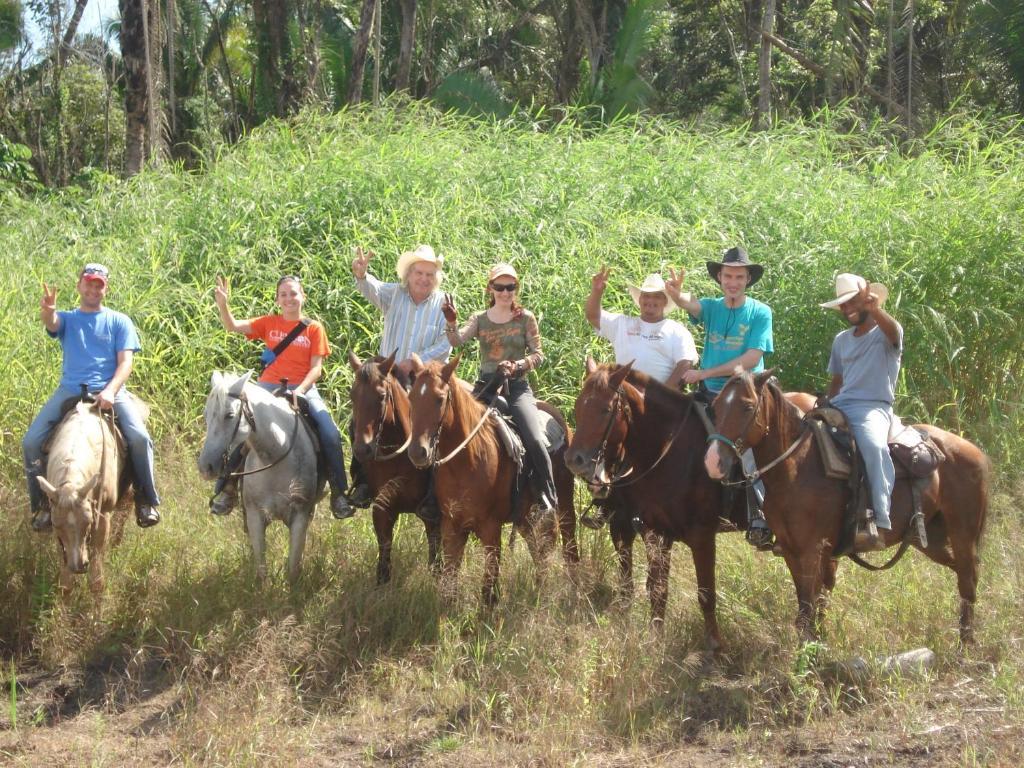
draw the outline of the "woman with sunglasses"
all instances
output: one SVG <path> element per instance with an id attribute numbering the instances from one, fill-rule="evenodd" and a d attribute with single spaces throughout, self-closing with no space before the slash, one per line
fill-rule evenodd
<path id="1" fill-rule="evenodd" d="M 554 513 L 557 502 L 550 458 L 545 449 L 536 401 L 525 375 L 543 362 L 539 329 L 536 317 L 518 302 L 518 277 L 514 267 L 501 262 L 490 269 L 487 282 L 488 308 L 471 316 L 464 326 L 457 328 L 457 311 L 450 293 L 446 294 L 443 310 L 446 321 L 446 337 L 453 347 L 458 347 L 473 338 L 479 338 L 480 360 L 479 378 L 474 388 L 474 395 L 495 394 L 503 380 L 507 379 L 509 387 L 508 400 L 512 417 L 523 441 L 527 456 L 533 470 L 533 484 L 539 514 Z"/>
<path id="2" fill-rule="evenodd" d="M 244 320 L 236 320 L 228 307 L 229 285 L 226 278 L 218 276 L 215 297 L 222 324 L 227 331 L 241 333 L 254 340 L 259 338 L 266 346 L 261 356 L 264 367 L 257 383 L 269 391 L 276 391 L 286 379 L 288 391 L 304 396 L 308 404 L 310 416 L 316 425 L 326 463 L 331 493 L 331 512 L 336 519 L 346 519 L 354 514 L 345 495 L 347 484 L 340 431 L 315 386 L 323 372 L 323 360 L 330 352 L 325 329 L 319 321 L 304 319 L 301 312 L 306 297 L 298 277 L 286 274 L 277 281 L 275 301 L 282 312 Z M 234 506 L 237 495 L 235 482 L 218 482 L 210 508 L 214 514 L 227 514 Z M 300 323 L 305 325 L 277 355 L 273 352 Z"/>

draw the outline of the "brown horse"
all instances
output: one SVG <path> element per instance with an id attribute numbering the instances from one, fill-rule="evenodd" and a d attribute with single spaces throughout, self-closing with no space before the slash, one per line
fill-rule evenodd
<path id="1" fill-rule="evenodd" d="M 349 361 L 355 375 L 351 390 L 351 397 L 354 426 L 353 453 L 365 470 L 374 499 L 371 512 L 378 545 L 377 584 L 387 583 L 391 575 L 391 556 L 394 527 L 400 512 L 415 512 L 421 508 L 429 488 L 429 472 L 413 466 L 406 451 L 411 423 L 408 393 L 391 373 L 396 359 L 394 354 L 385 359 L 377 358 L 363 362 L 350 351 Z M 428 545 L 428 564 L 436 568 L 440 539 L 440 518 L 423 517 Z"/>
<path id="2" fill-rule="evenodd" d="M 434 467 L 436 496 L 442 512 L 441 524 L 444 584 L 447 595 L 452 593 L 469 534 L 474 533 L 483 544 L 485 561 L 482 597 L 485 604 L 493 605 L 496 600 L 495 586 L 498 578 L 502 524 L 511 521 L 522 534 L 535 561 L 540 565 L 554 544 L 553 521 L 535 521 L 529 512 L 535 498 L 528 484 L 519 495 L 517 504 L 513 509 L 512 492 L 517 469 L 503 448 L 497 430 L 484 405 L 474 399 L 467 384 L 454 375 L 458 357 L 444 365 L 436 361 L 423 364 L 414 357 L 413 372 L 415 376 L 410 397 L 412 417 L 412 439 L 408 449 L 409 457 L 418 468 Z M 559 498 L 558 525 L 562 539 L 563 557 L 570 566 L 578 562 L 573 495 L 573 478 L 562 462 L 564 444 L 552 458 L 556 490 Z M 571 432 L 559 412 L 538 401 L 538 407 L 555 417 L 570 440 Z"/>
<path id="3" fill-rule="evenodd" d="M 804 638 L 816 636 L 819 605 L 823 587 L 830 588 L 835 566 L 833 551 L 840 534 L 846 502 L 845 481 L 826 479 L 817 447 L 806 436 L 802 414 L 785 401 L 769 370 L 758 375 L 738 374 L 731 377 L 714 402 L 718 439 L 707 450 L 706 462 L 710 472 L 725 477 L 740 451 L 752 447 L 766 488 L 765 516 L 775 534 L 795 584 L 799 608 L 797 626 Z M 961 600 L 960 619 L 961 644 L 973 640 L 973 616 L 978 574 L 978 552 L 987 512 L 990 464 L 984 453 L 970 442 L 933 426 L 921 425 L 946 457 L 922 494 L 922 510 L 925 517 L 928 546 L 922 550 L 928 558 L 955 571 Z M 903 541 L 912 517 L 912 491 L 908 481 L 898 479 L 892 495 L 892 530 L 884 533 L 887 546 Z"/>
<path id="4" fill-rule="evenodd" d="M 671 547 L 674 541 L 684 541 L 691 549 L 698 587 L 697 599 L 705 621 L 705 645 L 712 651 L 722 646 L 716 618 L 715 561 L 717 532 L 746 529 L 747 524 L 744 500 L 738 495 L 732 509 L 724 509 L 722 488 L 708 477 L 701 466 L 707 434 L 696 408 L 701 407 L 691 396 L 669 388 L 628 365 L 598 365 L 588 357 L 585 382 L 575 404 L 576 430 L 565 461 L 571 470 L 600 492 L 612 491 L 620 511 L 611 519 L 610 530 L 619 560 L 623 589 L 631 589 L 632 537 L 625 527 L 623 510 L 635 510 L 641 522 L 649 559 L 648 590 L 654 623 L 663 622 L 666 608 Z M 809 395 L 793 394 L 803 404 L 813 400 Z"/>

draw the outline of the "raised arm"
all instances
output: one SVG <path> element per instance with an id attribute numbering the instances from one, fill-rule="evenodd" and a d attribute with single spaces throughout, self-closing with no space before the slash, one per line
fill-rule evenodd
<path id="1" fill-rule="evenodd" d="M 863 306 L 893 346 L 899 346 L 901 342 L 901 329 L 899 323 L 880 306 L 877 294 L 869 293 L 866 285 L 862 292 L 865 297 Z"/>
<path id="2" fill-rule="evenodd" d="M 215 291 L 215 299 L 222 324 L 227 331 L 240 333 L 248 335 L 252 332 L 252 326 L 250 320 L 236 320 L 228 307 L 229 293 L 229 283 L 226 277 L 218 276 Z"/>
<path id="3" fill-rule="evenodd" d="M 601 270 L 593 276 L 591 280 L 592 284 L 591 292 L 587 299 L 585 307 L 585 312 L 586 318 L 592 327 L 596 330 L 600 330 L 601 305 L 601 301 L 604 291 L 606 290 L 610 268 L 606 266 L 602 266 Z"/>
<path id="4" fill-rule="evenodd" d="M 685 269 L 680 268 L 678 272 L 670 266 L 669 271 L 670 278 L 665 281 L 666 291 L 670 298 L 690 315 L 695 318 L 700 319 L 702 312 L 702 308 L 699 299 L 695 298 L 691 295 L 681 293 L 681 288 L 686 273 Z"/>

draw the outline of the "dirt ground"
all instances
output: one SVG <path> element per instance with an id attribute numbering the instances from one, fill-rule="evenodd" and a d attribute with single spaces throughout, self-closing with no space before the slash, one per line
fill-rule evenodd
<path id="1" fill-rule="evenodd" d="M 282 755 L 288 764 L 299 766 L 490 766 L 499 762 L 517 766 L 590 765 L 601 766 L 786 766 L 790 768 L 844 768 L 848 766 L 1019 766 L 1024 764 L 1024 725 L 987 683 L 979 683 L 965 670 L 930 681 L 927 701 L 905 702 L 914 715 L 905 718 L 899 697 L 863 707 L 854 713 L 839 713 L 803 726 L 769 727 L 754 725 L 739 731 L 720 731 L 710 724 L 680 744 L 617 744 L 599 735 L 577 740 L 589 745 L 569 752 L 564 746 L 533 743 L 530 734 L 501 734 L 482 740 L 436 713 L 408 712 L 398 702 L 389 718 L 374 717 L 372 726 L 357 714 L 330 711 L 327 707 L 295 726 L 298 735 Z M 62 671 L 20 670 L 16 685 L 16 727 L 9 709 L 0 726 L 0 766 L 79 766 L 258 765 L 281 762 L 281 747 L 272 758 L 257 749 L 225 761 L 224 754 L 210 755 L 181 735 L 187 693 L 158 670 L 92 669 Z"/>

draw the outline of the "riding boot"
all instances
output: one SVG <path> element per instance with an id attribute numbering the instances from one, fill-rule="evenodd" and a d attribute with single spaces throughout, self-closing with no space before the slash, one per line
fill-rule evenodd
<path id="1" fill-rule="evenodd" d="M 209 507 L 211 514 L 224 516 L 230 513 L 237 503 L 238 491 L 238 477 L 232 477 L 233 473 L 239 471 L 243 465 L 246 452 L 244 443 L 236 447 L 228 456 L 221 474 L 215 482 L 213 495 L 210 500 Z"/>
<path id="2" fill-rule="evenodd" d="M 441 516 L 441 511 L 437 499 L 434 485 L 435 481 L 433 471 L 429 475 L 427 490 L 423 499 L 415 510 L 415 514 L 425 522 L 433 522 L 439 520 Z"/>
<path id="3" fill-rule="evenodd" d="M 586 527 L 596 530 L 604 526 L 613 514 L 613 511 L 609 504 L 607 499 L 592 499 L 591 504 L 580 517 L 580 523 Z"/>
<path id="4" fill-rule="evenodd" d="M 333 517 L 338 520 L 343 520 L 351 517 L 355 514 L 355 510 L 346 496 L 345 491 L 345 484 L 337 481 L 329 481 L 331 488 L 331 499 L 330 506 Z"/>
<path id="5" fill-rule="evenodd" d="M 367 508 L 373 503 L 373 496 L 371 492 L 365 469 L 360 461 L 353 456 L 350 462 L 350 472 L 352 479 L 352 487 L 348 493 L 348 502 L 352 507 L 361 508 Z"/>
<path id="6" fill-rule="evenodd" d="M 147 503 L 141 503 L 136 505 L 135 509 L 137 525 L 142 528 L 147 528 L 157 525 L 160 521 L 160 513 L 156 507 Z"/>
<path id="7" fill-rule="evenodd" d="M 767 551 L 773 548 L 774 537 L 765 519 L 762 509 L 765 496 L 764 483 L 759 478 L 752 483 L 745 485 L 748 520 L 747 541 L 759 551 Z M 752 450 L 748 449 L 742 454 L 741 459 L 744 476 L 748 476 L 756 471 L 756 462 Z"/>
<path id="8" fill-rule="evenodd" d="M 48 499 L 44 499 L 37 509 L 33 510 L 31 524 L 34 531 L 41 533 L 45 533 L 52 530 L 52 524 L 51 513 Z"/>

